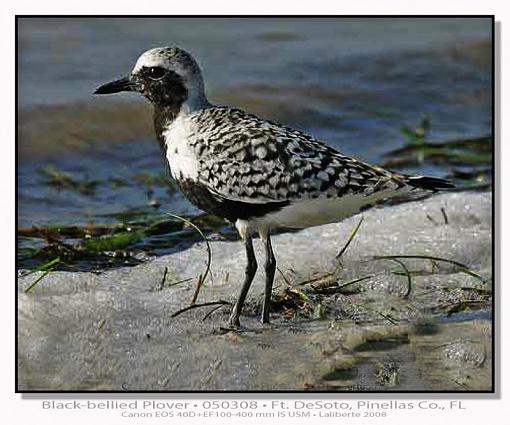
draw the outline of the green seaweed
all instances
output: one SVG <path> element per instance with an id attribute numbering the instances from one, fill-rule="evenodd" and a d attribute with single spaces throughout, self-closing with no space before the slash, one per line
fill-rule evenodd
<path id="1" fill-rule="evenodd" d="M 153 187 L 165 187 L 173 191 L 177 189 L 177 185 L 175 181 L 169 177 L 166 173 L 156 173 L 141 172 L 134 174 L 133 179 L 136 183 L 150 188 Z"/>
<path id="2" fill-rule="evenodd" d="M 343 247 L 336 256 L 337 261 L 342 256 L 349 246 L 352 241 L 355 237 L 359 230 L 359 229 L 364 219 L 362 215 L 360 219 L 356 226 L 352 231 Z"/>
<path id="3" fill-rule="evenodd" d="M 388 158 L 381 166 L 393 169 L 411 167 L 421 167 L 426 164 L 444 167 L 449 169 L 451 173 L 445 177 L 462 182 L 464 189 L 477 189 L 477 184 L 487 185 L 492 177 L 492 164 L 493 156 L 492 152 L 493 142 L 491 136 L 481 136 L 449 140 L 438 142 L 429 140 L 429 132 L 431 125 L 431 119 L 424 117 L 416 128 L 402 126 L 401 131 L 406 140 L 402 147 L 389 151 L 384 156 Z"/>
<path id="4" fill-rule="evenodd" d="M 46 263 L 27 273 L 25 276 L 27 276 L 37 272 L 43 272 L 39 277 L 26 288 L 25 287 L 24 293 L 30 293 L 34 287 L 42 281 L 42 279 L 55 269 L 56 265 L 60 262 L 60 258 L 57 257 L 50 261 Z"/>
<path id="5" fill-rule="evenodd" d="M 78 192 L 82 194 L 89 195 L 93 194 L 101 181 L 97 180 L 91 180 L 87 179 L 81 180 L 75 178 L 71 174 L 57 169 L 55 166 L 49 165 L 50 166 L 43 167 L 38 170 L 46 179 L 46 184 L 61 189 L 66 189 Z"/>
<path id="6" fill-rule="evenodd" d="M 93 255 L 108 251 L 115 251 L 124 249 L 141 240 L 144 236 L 144 231 L 134 231 L 132 232 L 121 232 L 113 235 L 89 238 L 83 240 L 79 247 L 81 251 L 88 255 Z"/>

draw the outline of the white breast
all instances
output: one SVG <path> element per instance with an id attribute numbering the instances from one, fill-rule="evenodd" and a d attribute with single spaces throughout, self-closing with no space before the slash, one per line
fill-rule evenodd
<path id="1" fill-rule="evenodd" d="M 189 147 L 190 135 L 192 132 L 192 123 L 186 117 L 178 116 L 163 134 L 167 149 L 167 159 L 169 163 L 172 175 L 176 180 L 187 179 L 197 180 L 198 176 L 198 162 L 193 150 Z"/>

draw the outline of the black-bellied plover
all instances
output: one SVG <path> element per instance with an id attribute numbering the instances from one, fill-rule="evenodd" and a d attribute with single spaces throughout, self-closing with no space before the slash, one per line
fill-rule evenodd
<path id="1" fill-rule="evenodd" d="M 454 187 L 451 183 L 440 178 L 399 174 L 348 157 L 305 133 L 258 117 L 235 108 L 211 105 L 206 97 L 201 70 L 192 55 L 177 47 L 164 47 L 150 49 L 140 56 L 128 77 L 103 85 L 96 90 L 96 95 L 132 91 L 142 93 L 154 106 L 154 123 L 158 141 L 166 155 L 173 176 L 188 199 L 202 210 L 225 218 L 235 225 L 244 242 L 247 255 L 246 277 L 229 319 L 230 326 L 239 326 L 239 318 L 250 286 L 257 270 L 257 262 L 253 251 L 252 235 L 258 232 L 265 245 L 265 293 L 262 310 L 262 323 L 268 323 L 271 294 L 276 267 L 276 262 L 271 243 L 270 231 L 278 227 L 301 228 L 340 221 L 377 201 L 417 189 L 432 190 Z"/>

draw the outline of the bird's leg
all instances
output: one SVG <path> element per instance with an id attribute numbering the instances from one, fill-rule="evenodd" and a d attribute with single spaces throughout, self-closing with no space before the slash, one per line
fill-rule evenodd
<path id="1" fill-rule="evenodd" d="M 256 272 L 257 268 L 257 263 L 253 248 L 253 244 L 251 235 L 245 235 L 245 243 L 247 258 L 247 263 L 245 271 L 245 279 L 243 284 L 238 298 L 233 308 L 229 321 L 230 326 L 239 327 L 240 323 L 239 319 L 247 294 Z"/>
<path id="2" fill-rule="evenodd" d="M 262 323 L 269 323 L 269 311 L 270 307 L 272 290 L 276 268 L 276 260 L 273 251 L 270 237 L 269 232 L 265 240 L 266 260 L 265 267 L 266 277 L 265 286 L 264 303 L 263 301 L 262 315 L 261 319 Z"/>

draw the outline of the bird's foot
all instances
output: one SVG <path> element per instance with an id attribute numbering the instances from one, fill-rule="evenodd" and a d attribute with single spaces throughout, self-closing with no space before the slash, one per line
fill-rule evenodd
<path id="1" fill-rule="evenodd" d="M 269 314 L 263 314 L 261 317 L 260 321 L 263 325 L 270 324 Z"/>
<path id="2" fill-rule="evenodd" d="M 239 320 L 240 315 L 237 313 L 232 313 L 229 318 L 228 323 L 228 325 L 232 328 L 240 328 L 240 318 Z"/>

